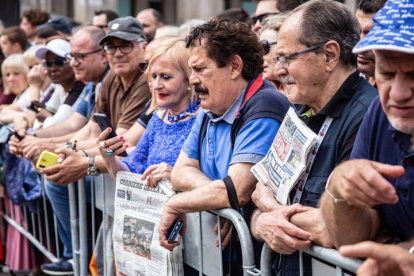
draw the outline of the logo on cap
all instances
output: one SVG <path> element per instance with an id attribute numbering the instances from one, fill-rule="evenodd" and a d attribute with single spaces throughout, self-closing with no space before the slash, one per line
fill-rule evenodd
<path id="1" fill-rule="evenodd" d="M 119 23 L 114 23 L 111 28 L 114 30 L 118 29 L 119 25 Z"/>

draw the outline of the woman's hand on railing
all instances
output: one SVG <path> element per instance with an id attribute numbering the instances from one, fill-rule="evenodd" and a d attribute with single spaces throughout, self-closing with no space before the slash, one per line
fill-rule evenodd
<path id="1" fill-rule="evenodd" d="M 102 132 L 98 137 L 96 140 L 96 143 L 98 147 L 104 161 L 107 162 L 115 159 L 117 155 L 125 151 L 128 146 L 129 145 L 124 145 L 125 141 L 122 136 L 117 136 L 106 140 L 107 136 L 111 133 L 112 129 L 108 128 Z"/>
<path id="2" fill-rule="evenodd" d="M 154 165 L 151 166 L 147 168 L 143 174 L 142 179 L 142 180 L 146 179 L 147 180 L 147 184 L 151 187 L 155 187 L 158 185 L 158 181 L 162 180 L 163 179 L 167 180 L 171 180 L 171 172 L 173 167 L 168 164 L 164 162 L 162 162 L 162 163 Z"/>

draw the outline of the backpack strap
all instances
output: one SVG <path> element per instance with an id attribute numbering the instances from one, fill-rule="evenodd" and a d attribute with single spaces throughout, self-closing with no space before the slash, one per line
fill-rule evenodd
<path id="1" fill-rule="evenodd" d="M 206 135 L 208 126 L 210 119 L 210 117 L 206 114 L 205 113 L 201 124 L 200 129 L 198 140 L 198 151 L 199 165 L 201 171 L 201 157 L 203 142 Z"/>

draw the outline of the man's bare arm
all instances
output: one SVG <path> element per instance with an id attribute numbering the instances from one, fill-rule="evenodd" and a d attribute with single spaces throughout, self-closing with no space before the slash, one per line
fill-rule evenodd
<path id="1" fill-rule="evenodd" d="M 41 129 L 39 129 L 34 132 L 37 136 L 37 137 L 44 138 L 54 137 L 67 135 L 68 134 L 72 134 L 77 131 L 81 129 L 87 122 L 87 118 L 77 112 L 75 112 L 68 119 L 63 122 L 55 124 L 52 126 L 47 128 Z"/>
<path id="2" fill-rule="evenodd" d="M 181 152 L 176 162 L 172 171 L 171 177 L 173 188 L 177 191 L 190 191 L 208 184 L 211 183 L 211 179 L 208 178 L 205 174 L 200 171 L 199 161 L 194 159 L 190 158 L 185 154 Z"/>

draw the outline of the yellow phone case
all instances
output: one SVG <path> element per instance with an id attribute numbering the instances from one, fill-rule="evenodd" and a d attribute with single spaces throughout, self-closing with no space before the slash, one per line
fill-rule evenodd
<path id="1" fill-rule="evenodd" d="M 37 168 L 41 170 L 42 169 L 58 164 L 58 155 L 54 153 L 47 151 L 43 151 L 37 162 L 36 167 Z"/>

